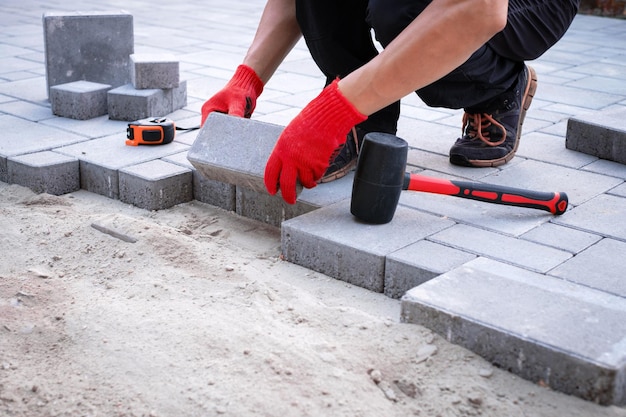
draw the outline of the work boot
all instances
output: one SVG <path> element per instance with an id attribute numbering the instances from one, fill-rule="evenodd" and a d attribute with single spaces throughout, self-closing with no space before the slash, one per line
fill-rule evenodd
<path id="1" fill-rule="evenodd" d="M 455 165 L 475 167 L 496 167 L 504 164 L 513 158 L 518 148 L 522 127 L 526 112 L 530 106 L 537 87 L 537 77 L 533 68 L 525 66 L 513 87 L 493 100 L 488 108 L 478 109 L 465 109 L 462 128 L 463 134 L 450 149 L 450 162 Z"/>
<path id="2" fill-rule="evenodd" d="M 333 181 L 343 177 L 356 167 L 357 160 L 361 145 L 361 141 L 365 133 L 362 129 L 354 127 L 348 134 L 346 141 L 344 144 L 337 148 L 331 157 L 329 166 L 324 174 L 318 183 L 325 183 Z"/>

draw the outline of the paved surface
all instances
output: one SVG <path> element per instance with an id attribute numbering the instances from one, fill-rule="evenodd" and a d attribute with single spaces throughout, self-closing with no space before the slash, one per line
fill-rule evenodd
<path id="1" fill-rule="evenodd" d="M 423 324 L 517 374 L 562 391 L 607 404 L 626 404 L 626 283 L 623 272 L 626 262 L 626 166 L 565 148 L 569 118 L 594 121 L 593 113 L 610 114 L 614 120 L 626 117 L 626 21 L 579 15 L 567 35 L 550 51 L 533 63 L 539 77 L 539 89 L 527 118 L 518 157 L 502 168 L 472 169 L 451 166 L 447 160 L 448 149 L 460 132 L 460 111 L 427 108 L 414 95 L 404 100 L 398 134 L 410 143 L 409 169 L 428 175 L 478 181 L 546 191 L 567 191 L 571 210 L 557 218 L 543 212 L 406 191 L 392 223 L 376 227 L 359 224 L 348 214 L 350 178 L 302 192 L 302 209 L 279 206 L 265 196 L 204 181 L 193 172 L 193 197 L 278 226 L 283 219 L 283 250 L 288 260 L 397 298 L 409 290 L 403 299 L 403 320 Z M 3 0 L 0 11 L 0 180 L 53 190 L 65 190 L 78 182 L 81 188 L 151 208 L 161 208 L 147 194 L 135 199 L 133 183 L 190 181 L 193 168 L 185 157 L 198 132 L 179 134 L 173 145 L 151 148 L 125 147 L 126 122 L 112 121 L 105 116 L 83 121 L 52 116 L 46 90 L 42 13 L 55 11 L 126 10 L 134 16 L 135 53 L 171 53 L 180 60 L 181 79 L 187 81 L 188 106 L 167 116 L 182 126 L 197 125 L 202 102 L 223 86 L 241 60 L 252 37 L 264 3 L 257 0 L 162 2 Z M 254 120 L 285 126 L 318 91 L 324 82 L 301 42 L 269 83 L 257 105 Z M 63 186 L 45 183 L 51 169 L 65 179 Z M 72 172 L 80 167 L 80 181 Z"/>

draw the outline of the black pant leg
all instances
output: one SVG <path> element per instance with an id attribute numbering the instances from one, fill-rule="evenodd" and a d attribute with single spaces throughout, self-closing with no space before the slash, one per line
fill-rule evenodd
<path id="1" fill-rule="evenodd" d="M 561 38 L 571 23 L 577 11 L 579 0 L 510 0 L 508 21 L 505 29 L 496 35 L 485 45 L 480 48 L 463 64 L 441 79 L 417 91 L 418 96 L 427 104 L 434 107 L 458 108 L 477 107 L 504 92 L 515 82 L 525 60 L 534 59 L 545 52 Z M 368 20 L 374 29 L 377 39 L 386 47 L 432 0 L 369 0 Z"/>
<path id="2" fill-rule="evenodd" d="M 327 85 L 336 78 L 342 78 L 368 62 L 378 54 L 372 38 L 371 28 L 366 21 L 367 0 L 296 0 L 296 16 L 308 48 L 315 62 L 327 79 Z M 359 126 L 368 131 L 380 131 L 392 134 L 396 132 L 400 105 L 399 101 L 371 115 Z"/>

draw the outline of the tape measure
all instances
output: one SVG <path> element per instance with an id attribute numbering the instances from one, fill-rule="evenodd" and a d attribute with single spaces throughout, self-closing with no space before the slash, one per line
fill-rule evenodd
<path id="1" fill-rule="evenodd" d="M 174 140 L 176 127 L 174 121 L 161 117 L 149 117 L 151 118 L 142 119 L 128 124 L 126 145 L 132 146 L 145 145 L 159 145 L 171 143 Z"/>

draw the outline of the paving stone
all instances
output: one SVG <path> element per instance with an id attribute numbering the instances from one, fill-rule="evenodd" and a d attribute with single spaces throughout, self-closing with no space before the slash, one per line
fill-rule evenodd
<path id="1" fill-rule="evenodd" d="M 90 82 L 88 81 L 77 81 L 50 87 L 50 98 L 52 113 L 59 116 L 82 120 L 90 119 L 107 114 L 108 109 L 107 104 L 107 92 L 111 89 L 111 85 Z"/>
<path id="2" fill-rule="evenodd" d="M 562 135 L 550 135 L 539 132 L 532 132 L 522 136 L 517 154 L 522 157 L 574 168 L 580 168 L 589 164 L 596 160 L 596 157 L 571 150 L 565 148 L 565 142 Z"/>
<path id="3" fill-rule="evenodd" d="M 309 212 L 315 210 L 317 206 L 299 200 L 293 205 L 285 203 L 280 196 L 272 196 L 265 192 L 261 192 L 254 190 L 250 190 L 244 187 L 236 186 L 236 213 L 241 216 L 259 221 L 279 228 L 282 222 Z"/>
<path id="4" fill-rule="evenodd" d="M 453 225 L 452 221 L 410 209 L 398 207 L 393 220 L 385 225 L 371 225 L 360 222 L 350 214 L 350 200 L 345 200 L 286 221 L 282 223 L 282 246 L 283 254 L 288 261 L 325 274 L 337 279 L 378 292 L 384 292 L 384 273 L 386 256 L 423 238 Z"/>
<path id="5" fill-rule="evenodd" d="M 545 273 L 573 257 L 569 252 L 504 235 L 461 224 L 455 226 L 430 236 L 429 240 L 465 251 L 525 268 L 533 271 Z"/>
<path id="6" fill-rule="evenodd" d="M 80 160 L 80 168 L 81 188 L 114 199 L 119 199 L 119 190 L 118 171 L 123 168 L 181 152 L 187 150 L 188 146 L 175 142 L 166 145 L 156 146 L 125 146 L 126 134 L 121 132 L 120 133 L 72 145 L 55 148 L 56 152 L 75 157 Z"/>
<path id="7" fill-rule="evenodd" d="M 179 86 L 180 76 L 179 61 L 177 61 L 173 55 L 169 54 L 130 54 L 131 66 L 131 82 L 135 89 L 171 89 Z"/>
<path id="8" fill-rule="evenodd" d="M 626 298 L 626 282 L 624 279 L 624 273 L 626 249 L 626 242 L 605 238 L 600 241 L 558 267 L 550 271 L 550 275 L 564 279 Z"/>
<path id="9" fill-rule="evenodd" d="M 626 115 L 626 109 L 620 109 L 612 112 L 596 112 L 588 116 L 580 116 L 570 118 L 567 128 L 566 141 L 566 148 L 596 156 L 600 158 L 621 163 L 626 165 L 626 128 L 624 122 Z"/>
<path id="10" fill-rule="evenodd" d="M 119 200 L 147 210 L 159 210 L 168 208 L 181 203 L 193 200 L 192 181 L 192 170 L 160 160 L 154 160 L 124 168 L 119 171 Z"/>
<path id="11" fill-rule="evenodd" d="M 263 180 L 266 163 L 281 132 L 284 127 L 278 125 L 216 113 L 210 114 L 189 151 L 188 158 L 192 164 L 207 178 L 242 187 L 249 190 L 261 193 L 265 191 L 265 185 Z"/>
<path id="12" fill-rule="evenodd" d="M 390 254 L 386 257 L 384 280 L 384 294 L 393 298 L 400 298 L 410 289 L 476 258 L 476 255 L 446 246 L 424 240 L 422 240 Z"/>
<path id="13" fill-rule="evenodd" d="M 4 115 L 0 114 L 0 126 L 2 126 L 2 140 L 0 140 L 0 181 L 8 182 L 7 158 L 24 154 L 43 151 L 52 149 L 56 147 L 83 141 L 86 138 L 58 129 L 52 128 L 33 122 L 9 115 Z"/>
<path id="14" fill-rule="evenodd" d="M 60 195 L 76 191 L 80 189 L 79 167 L 79 162 L 76 158 L 67 156 L 50 151 L 42 151 L 8 158 L 7 162 L 8 182 L 21 185 L 29 188 L 36 193 L 46 193 L 54 195 Z"/>
<path id="15" fill-rule="evenodd" d="M 555 220 L 555 223 L 608 237 L 612 237 L 621 240 L 626 240 L 626 224 L 623 218 L 619 213 L 626 213 L 626 198 L 618 196 L 603 194 L 569 211 Z"/>
<path id="16" fill-rule="evenodd" d="M 599 241 L 602 237 L 598 235 L 568 227 L 561 226 L 553 223 L 546 223 L 520 236 L 523 239 L 549 246 L 575 254 L 580 252 Z"/>
<path id="17" fill-rule="evenodd" d="M 236 211 L 236 187 L 232 185 L 208 179 L 198 172 L 187 159 L 187 151 L 162 158 L 162 160 L 168 162 L 180 165 L 192 170 L 193 176 L 193 196 L 195 200 L 218 207 L 228 211 Z"/>
<path id="18" fill-rule="evenodd" d="M 130 83 L 108 91 L 108 111 L 110 119 L 115 120 L 133 121 L 155 116 L 155 117 L 168 115 L 174 111 L 185 106 L 187 98 L 186 91 L 186 81 L 181 81 L 178 87 L 167 89 L 136 89 Z"/>
<path id="19" fill-rule="evenodd" d="M 50 95 L 50 87 L 75 81 L 83 80 L 110 85 L 115 88 L 130 82 L 130 56 L 134 50 L 133 16 L 123 11 L 78 11 L 71 13 L 46 12 L 43 17 L 45 56 L 48 93 Z"/>
<path id="20" fill-rule="evenodd" d="M 435 278 L 407 292 L 402 301 L 401 317 L 404 322 L 422 325 L 433 330 L 451 342 L 465 347 L 504 369 L 555 390 L 607 405 L 626 403 L 626 349 L 624 335 L 626 331 L 626 299 L 591 289 L 582 291 L 579 285 L 481 258 L 479 258 L 452 271 Z"/>

